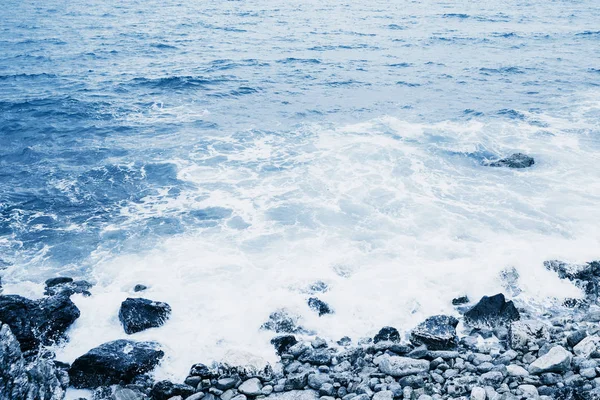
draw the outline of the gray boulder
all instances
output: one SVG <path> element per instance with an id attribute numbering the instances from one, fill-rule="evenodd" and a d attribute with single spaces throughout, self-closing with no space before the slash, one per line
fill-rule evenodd
<path id="1" fill-rule="evenodd" d="M 526 155 L 522 153 L 514 153 L 508 157 L 497 160 L 498 161 L 489 162 L 485 165 L 492 167 L 504 167 L 520 169 L 523 168 L 531 167 L 535 162 L 533 157 Z"/>
<path id="2" fill-rule="evenodd" d="M 456 327 L 459 321 L 452 316 L 438 315 L 428 318 L 414 329 L 411 334 L 411 341 L 415 346 L 426 345 L 429 350 L 447 350 L 456 347 L 458 340 L 457 341 Z"/>
<path id="3" fill-rule="evenodd" d="M 528 346 L 534 344 L 540 340 L 550 340 L 550 335 L 547 326 L 540 321 L 528 320 L 526 321 L 520 321 L 512 322 L 509 329 L 509 344 L 512 349 L 524 351 L 528 349 Z"/>
<path id="4" fill-rule="evenodd" d="M 562 373 L 568 370 L 570 367 L 572 359 L 572 354 L 561 346 L 555 346 L 549 350 L 549 352 L 535 360 L 529 367 L 529 372 L 533 374 L 540 374 L 548 372 L 553 372 Z"/>
<path id="5" fill-rule="evenodd" d="M 398 356 L 390 356 L 386 354 L 377 358 L 376 363 L 378 364 L 379 370 L 385 374 L 395 377 L 403 377 L 409 375 L 413 375 L 429 371 L 430 367 L 430 362 L 426 360 L 421 360 Z"/>

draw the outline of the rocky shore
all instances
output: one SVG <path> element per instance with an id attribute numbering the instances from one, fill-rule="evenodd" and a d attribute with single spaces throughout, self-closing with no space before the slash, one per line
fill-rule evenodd
<path id="1" fill-rule="evenodd" d="M 153 381 L 152 372 L 164 356 L 159 343 L 119 340 L 103 344 L 83 355 L 69 365 L 57 361 L 45 346 L 66 340 L 67 329 L 81 314 L 69 297 L 74 294 L 91 295 L 89 282 L 54 277 L 46 282 L 46 297 L 37 301 L 13 295 L 0 295 L 0 399 L 63 399 L 68 387 L 91 389 L 96 400 L 253 400 L 267 397 L 274 400 L 311 400 L 474 399 L 600 399 L 600 307 L 597 303 L 600 274 L 600 261 L 576 265 L 549 260 L 544 266 L 579 287 L 585 295 L 583 299 L 570 299 L 541 313 L 506 299 L 503 293 L 485 297 L 473 303 L 465 296 L 452 300 L 457 314 L 432 316 L 403 336 L 396 327 L 384 327 L 372 338 L 364 338 L 355 343 L 347 336 L 336 341 L 322 339 L 301 326 L 296 318 L 284 310 L 275 310 L 260 328 L 273 332 L 272 344 L 281 361 L 262 369 L 218 363 L 193 365 L 185 382 Z M 119 317 L 125 332 L 129 334 L 153 327 L 157 328 L 168 321 L 171 311 L 169 304 L 141 298 L 128 298 L 122 304 Z M 319 291 L 326 290 L 326 284 L 316 283 L 306 305 L 321 317 L 336 311 L 318 298 Z M 146 286 L 139 284 L 134 291 L 142 295 Z"/>

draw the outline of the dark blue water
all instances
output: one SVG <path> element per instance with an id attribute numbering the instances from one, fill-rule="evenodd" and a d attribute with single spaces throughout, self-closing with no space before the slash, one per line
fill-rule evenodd
<path id="1" fill-rule="evenodd" d="M 265 271 L 306 270 L 306 280 L 328 275 L 358 283 L 388 281 L 390 273 L 402 259 L 404 280 L 425 270 L 446 271 L 443 260 L 458 260 L 454 270 L 465 274 L 529 262 L 548 256 L 588 257 L 598 250 L 600 131 L 600 2 L 592 0 L 428 1 L 126 1 L 53 2 L 4 0 L 0 9 L 0 265 L 9 284 L 40 280 L 62 272 L 102 281 L 103 273 L 125 286 L 135 282 L 114 274 L 129 267 L 141 274 L 150 267 L 148 252 L 162 248 L 164 272 L 175 269 L 183 281 L 194 282 L 195 265 L 218 265 L 221 272 L 195 277 L 207 284 L 239 279 L 235 272 L 256 268 L 284 286 L 301 278 L 291 273 L 278 281 Z M 528 152 L 538 160 L 534 170 L 521 173 L 482 169 L 480 162 L 516 151 Z M 459 277 L 429 277 L 432 290 L 451 281 L 458 293 L 465 284 Z M 357 331 L 381 322 L 374 319 L 352 327 Z M 375 290 L 396 293 L 391 281 Z"/>

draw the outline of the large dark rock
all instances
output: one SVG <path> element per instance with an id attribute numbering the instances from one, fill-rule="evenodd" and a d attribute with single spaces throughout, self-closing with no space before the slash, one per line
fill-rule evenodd
<path id="1" fill-rule="evenodd" d="M 320 316 L 327 314 L 331 314 L 334 312 L 333 311 L 328 304 L 319 299 L 315 297 L 312 297 L 308 299 L 308 304 L 311 309 L 318 313 L 319 317 Z"/>
<path id="2" fill-rule="evenodd" d="M 19 343 L 7 324 L 0 324 L 0 400 L 30 399 L 51 400 L 63 398 L 68 384 L 68 378 L 65 372 L 55 366 L 51 361 L 38 357 L 28 362 L 24 359 Z"/>
<path id="3" fill-rule="evenodd" d="M 414 329 L 411 334 L 411 341 L 415 346 L 426 345 L 429 350 L 447 350 L 456 347 L 458 341 L 456 331 L 456 327 L 459 321 L 452 316 L 438 315 L 428 318 Z"/>
<path id="4" fill-rule="evenodd" d="M 211 379 L 217 377 L 217 374 L 204 364 L 200 363 L 199 363 L 192 365 L 192 366 L 190 370 L 189 376 L 199 377 L 203 379 Z"/>
<path id="5" fill-rule="evenodd" d="M 400 336 L 398 331 L 395 327 L 385 326 L 387 327 L 383 327 L 374 337 L 372 342 L 377 343 L 381 341 L 385 341 L 400 342 Z"/>
<path id="6" fill-rule="evenodd" d="M 86 296 L 90 296 L 92 294 L 88 291 L 92 286 L 92 284 L 88 282 L 83 280 L 79 281 L 75 281 L 69 277 L 57 277 L 46 280 L 45 285 L 45 294 L 51 296 L 62 294 L 69 296 L 77 293 L 82 294 Z"/>
<path id="7" fill-rule="evenodd" d="M 152 400 L 167 400 L 171 398 L 176 396 L 180 396 L 185 399 L 195 393 L 195 389 L 187 384 L 176 384 L 166 380 L 156 382 L 151 391 L 151 396 Z"/>
<path id="8" fill-rule="evenodd" d="M 80 315 L 80 311 L 68 297 L 64 295 L 53 296 L 37 300 L 32 300 L 16 295 L 0 296 L 0 320 L 7 324 L 19 342 L 23 351 L 36 349 L 40 344 L 49 345 L 63 338 L 66 330 Z"/>
<path id="9" fill-rule="evenodd" d="M 119 313 L 119 318 L 127 334 L 131 334 L 139 332 L 149 328 L 158 327 L 163 325 L 170 315 L 171 309 L 167 303 L 153 301 L 141 298 L 127 298 L 121 305 Z"/>
<path id="10" fill-rule="evenodd" d="M 473 307 L 468 311 L 464 315 L 465 322 L 470 325 L 476 327 L 494 327 L 507 325 L 510 321 L 520 320 L 520 315 L 513 302 L 511 301 L 506 301 L 503 294 L 498 294 L 490 297 L 485 296 Z"/>
<path id="11" fill-rule="evenodd" d="M 130 383 L 138 376 L 152 370 L 164 355 L 156 342 L 138 342 L 127 340 L 117 340 L 105 343 L 91 350 L 74 361 L 69 370 L 70 381 L 71 385 L 77 388 L 92 388 L 117 384 L 121 382 Z"/>
<path id="12" fill-rule="evenodd" d="M 278 336 L 274 338 L 270 341 L 275 348 L 278 354 L 280 355 L 286 352 L 289 348 L 298 343 L 297 339 L 292 335 L 281 335 L 283 336 Z"/>
<path id="13" fill-rule="evenodd" d="M 496 167 L 501 167 L 516 168 L 518 169 L 530 167 L 535 164 L 534 158 L 529 156 L 522 153 L 515 153 L 510 156 L 486 164 L 487 166 Z"/>

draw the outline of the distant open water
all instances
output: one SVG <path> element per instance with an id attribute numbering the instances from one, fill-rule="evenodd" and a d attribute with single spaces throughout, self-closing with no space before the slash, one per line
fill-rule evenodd
<path id="1" fill-rule="evenodd" d="M 504 289 L 497 273 L 513 265 L 519 271 L 522 300 L 578 295 L 577 290 L 545 271 L 540 262 L 551 257 L 581 262 L 600 257 L 600 3 L 596 1 L 279 1 L 3 1 L 0 7 L 0 267 L 6 293 L 41 296 L 40 281 L 63 274 L 95 281 L 92 298 L 74 298 L 83 314 L 70 332 L 71 342 L 56 352 L 68 362 L 98 343 L 125 336 L 116 318 L 119 305 L 137 282 L 151 286 L 145 296 L 172 304 L 173 318 L 163 327 L 133 335 L 162 342 L 168 357 L 158 374 L 182 379 L 191 363 L 229 357 L 240 363 L 274 359 L 268 333 L 257 330 L 272 310 L 284 307 L 300 315 L 305 326 L 330 339 L 369 335 L 384 324 L 407 330 L 432 313 L 453 312 L 448 300 L 465 292 L 473 298 Z M 306 306 L 306 287 L 319 279 L 331 285 L 323 296 L 337 314 L 319 319 Z M 481 161 L 523 151 L 537 158 L 534 168 L 524 171 L 484 168 Z"/>

